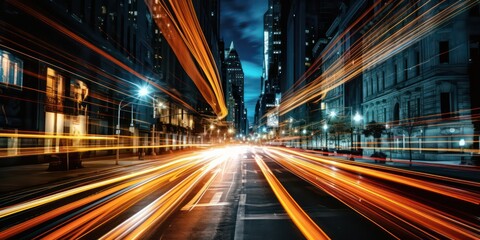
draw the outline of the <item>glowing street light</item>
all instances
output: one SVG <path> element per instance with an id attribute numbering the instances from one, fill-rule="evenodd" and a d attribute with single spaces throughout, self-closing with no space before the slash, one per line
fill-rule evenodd
<path id="1" fill-rule="evenodd" d="M 330 117 L 332 118 L 336 116 L 336 112 L 335 111 L 331 111 L 329 114 Z"/>
<path id="2" fill-rule="evenodd" d="M 142 87 L 141 87 L 138 93 L 140 97 L 142 97 L 148 95 L 149 93 L 148 87 L 144 86 Z"/>
<path id="3" fill-rule="evenodd" d="M 356 123 L 357 121 L 357 123 L 361 121 L 363 117 L 357 112 L 354 116 L 353 118 Z"/>
<path id="4" fill-rule="evenodd" d="M 130 104 L 131 106 L 131 120 L 130 127 L 133 128 L 133 106 L 132 102 L 126 103 L 126 104 L 122 106 L 123 101 L 130 96 L 126 96 L 119 102 L 118 109 L 117 121 L 116 130 L 116 135 L 118 135 L 119 136 L 121 132 L 120 127 L 120 117 L 121 109 L 126 106 Z M 138 90 L 138 96 L 141 97 L 147 96 L 149 93 L 149 91 L 147 87 L 145 85 Z M 114 164 L 118 165 L 119 157 L 119 139 L 117 136 L 117 146 L 116 163 Z"/>

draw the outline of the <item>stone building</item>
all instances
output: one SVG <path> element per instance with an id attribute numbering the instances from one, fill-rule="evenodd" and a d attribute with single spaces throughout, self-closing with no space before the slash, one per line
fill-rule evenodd
<path id="1" fill-rule="evenodd" d="M 472 125 L 471 102 L 472 95 L 470 83 L 479 79 L 473 79 L 469 71 L 473 58 L 478 58 L 478 39 L 480 32 L 478 25 L 478 3 L 470 10 L 444 14 L 448 9 L 461 4 L 469 5 L 467 0 L 461 3 L 457 1 L 432 1 L 404 2 L 398 6 L 389 0 L 381 5 L 376 6 L 371 22 L 361 30 L 366 33 L 363 42 L 363 59 L 372 59 L 363 63 L 363 115 L 365 124 L 373 121 L 385 125 L 387 129 L 382 138 L 381 151 L 388 153 L 395 158 L 439 160 L 457 158 L 463 148 L 471 148 L 474 130 Z M 372 140 L 366 139 L 364 146 L 367 154 L 372 152 Z M 398 8 L 399 17 L 385 14 L 394 7 Z M 385 34 L 380 31 L 388 29 Z M 461 142 L 467 143 L 461 147 Z"/>

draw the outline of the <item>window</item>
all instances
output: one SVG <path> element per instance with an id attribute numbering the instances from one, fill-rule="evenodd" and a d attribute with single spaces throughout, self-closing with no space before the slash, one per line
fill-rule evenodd
<path id="1" fill-rule="evenodd" d="M 450 118 L 451 116 L 451 94 L 447 92 L 442 92 L 440 96 L 441 112 L 441 117 L 445 119 L 446 118 Z"/>
<path id="2" fill-rule="evenodd" d="M 404 80 L 405 82 L 408 78 L 408 59 L 405 58 L 404 63 Z"/>
<path id="3" fill-rule="evenodd" d="M 0 50 L 0 83 L 5 84 L 8 86 L 13 86 L 21 88 L 23 84 L 23 61 L 11 54 L 5 51 Z"/>
<path id="4" fill-rule="evenodd" d="M 385 89 L 386 87 L 386 86 L 385 83 L 386 85 L 385 80 L 385 73 L 386 72 L 382 71 L 382 88 Z"/>
<path id="5" fill-rule="evenodd" d="M 368 87 L 365 88 L 366 94 L 366 96 L 369 96 L 370 94 L 369 89 L 368 85 L 369 87 L 369 82 L 367 78 L 366 82 L 366 86 Z"/>
<path id="6" fill-rule="evenodd" d="M 449 63 L 449 42 L 447 41 L 440 41 L 439 44 L 439 61 L 441 64 L 448 63 Z"/>
<path id="7" fill-rule="evenodd" d="M 411 118 L 412 116 L 411 112 L 412 108 L 412 101 L 408 101 L 407 106 L 407 118 Z"/>
<path id="8" fill-rule="evenodd" d="M 384 108 L 383 113 L 383 121 L 386 122 L 387 122 L 387 108 Z"/>
<path id="9" fill-rule="evenodd" d="M 373 94 L 373 77 L 370 82 L 370 93 Z"/>
<path id="10" fill-rule="evenodd" d="M 416 116 L 418 117 L 422 116 L 420 114 L 421 105 L 420 104 L 420 98 L 417 98 L 416 111 L 417 109 L 416 114 Z"/>
<path id="11" fill-rule="evenodd" d="M 394 66 L 393 73 L 394 71 L 393 76 L 394 74 L 393 79 L 394 85 L 396 85 L 398 81 L 397 76 L 398 76 L 397 65 L 398 64 L 394 63 Z"/>
<path id="12" fill-rule="evenodd" d="M 418 76 L 420 73 L 420 55 L 419 51 L 417 51 L 415 52 L 416 64 L 415 68 L 416 70 L 416 75 Z"/>
<path id="13" fill-rule="evenodd" d="M 65 77 L 58 72 L 51 68 L 47 68 L 47 72 L 46 93 L 46 99 L 45 108 L 47 112 L 63 112 L 64 86 Z"/>
<path id="14" fill-rule="evenodd" d="M 400 118 L 400 110 L 399 105 L 397 102 L 394 107 L 394 117 L 393 115 L 394 119 L 393 120 L 398 122 Z"/>

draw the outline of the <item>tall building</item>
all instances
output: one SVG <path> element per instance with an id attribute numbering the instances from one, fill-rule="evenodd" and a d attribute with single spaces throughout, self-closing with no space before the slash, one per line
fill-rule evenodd
<path id="1" fill-rule="evenodd" d="M 284 56 L 280 85 L 280 89 L 283 97 L 289 92 L 291 93 L 305 86 L 314 76 L 312 75 L 308 78 L 303 77 L 306 72 L 312 65 L 316 58 L 315 51 L 315 46 L 318 46 L 317 41 L 325 41 L 326 37 L 326 33 L 336 16 L 339 10 L 339 1 L 312 1 L 300 0 L 298 1 L 285 1 L 285 9 L 283 12 L 285 16 L 282 21 L 285 35 L 282 52 Z M 296 127 L 303 127 L 315 120 L 310 118 L 311 112 L 316 112 L 319 106 L 316 102 L 312 104 L 305 104 L 293 110 L 282 116 L 281 122 L 290 122 L 286 126 L 288 132 L 292 133 Z M 298 141 L 296 144 L 301 145 Z"/>
<path id="2" fill-rule="evenodd" d="M 5 68 L 0 68 L 0 129 L 9 132 L 38 132 L 53 135 L 74 135 L 80 137 L 73 142 L 54 137 L 49 139 L 33 138 L 0 139 L 0 148 L 11 149 L 8 154 L 11 161 L 19 163 L 48 161 L 48 157 L 61 152 L 64 146 L 90 146 L 103 145 L 115 147 L 118 143 L 125 146 L 133 146 L 133 153 L 147 145 L 172 144 L 171 150 L 183 148 L 180 144 L 197 142 L 203 134 L 202 116 L 197 114 L 197 107 L 206 105 L 190 78 L 186 75 L 155 21 L 158 16 L 151 12 L 145 1 L 132 0 L 110 1 L 96 1 L 92 0 L 78 1 L 43 0 L 39 1 L 1 1 L 0 18 L 3 24 L 0 28 L 0 61 Z M 210 34 L 205 37 L 214 53 L 215 60 L 219 63 L 218 40 L 218 8 L 216 1 L 209 1 L 208 5 L 196 3 L 196 10 L 202 29 Z M 17 158 L 24 147 L 41 147 L 45 154 Z M 83 135 L 119 136 L 120 141 L 106 140 L 80 140 Z M 94 150 L 82 155 L 99 155 L 114 154 L 113 150 Z M 149 96 L 139 97 L 138 90 L 148 84 Z M 162 151 L 166 148 L 148 148 L 151 153 Z M 171 96 L 158 89 L 169 89 Z M 132 150 L 122 150 L 121 153 L 132 153 Z M 186 100 L 179 103 L 176 98 Z M 5 160 L 1 164 L 10 164 Z"/>
<path id="3" fill-rule="evenodd" d="M 282 60 L 282 51 L 281 47 L 282 41 L 282 30 L 280 22 L 281 16 L 281 5 L 280 0 L 269 0 L 268 8 L 264 15 L 264 53 L 263 70 L 262 77 L 263 75 L 262 93 L 276 93 L 279 89 L 279 83 L 278 78 L 282 71 L 281 65 L 280 64 Z"/>
<path id="4" fill-rule="evenodd" d="M 343 84 L 330 90 L 319 103 L 316 107 L 321 110 L 312 112 L 311 117 L 318 123 L 314 128 L 321 133 L 314 136 L 311 145 L 315 148 L 334 148 L 353 149 L 359 141 L 361 123 L 358 117 L 354 120 L 355 116 L 361 116 L 362 112 L 363 94 L 362 90 L 363 82 L 362 78 L 363 74 L 360 72 Z M 363 32 L 359 31 L 355 24 L 370 5 L 368 1 L 362 1 L 346 1 L 341 4 L 339 13 L 326 32 L 326 37 L 318 39 L 317 43 L 314 48 L 315 53 L 321 66 L 317 76 L 322 73 L 324 78 L 332 72 L 344 73 L 343 71 L 348 64 L 354 62 L 360 66 L 362 59 L 356 49 L 361 49 Z M 359 26 L 364 22 L 360 21 Z"/>
<path id="5" fill-rule="evenodd" d="M 263 129 L 263 126 L 267 126 L 271 128 L 278 128 L 278 114 L 273 110 L 277 107 L 280 100 L 280 96 L 279 79 L 282 72 L 282 34 L 281 19 L 282 15 L 281 10 L 282 8 L 280 0 L 269 0 L 267 10 L 264 14 L 264 34 L 263 57 L 263 66 L 261 82 L 261 93 L 258 100 L 258 109 L 255 114 L 255 125 L 257 126 L 257 130 Z"/>
<path id="6" fill-rule="evenodd" d="M 228 50 L 225 51 L 225 58 L 226 80 L 227 84 L 225 88 L 226 88 L 226 98 L 228 110 L 227 122 L 233 122 L 237 134 L 242 134 L 244 137 L 247 133 L 248 127 L 246 124 L 246 120 L 244 102 L 244 74 L 241 62 L 238 54 L 236 50 L 232 41 Z"/>

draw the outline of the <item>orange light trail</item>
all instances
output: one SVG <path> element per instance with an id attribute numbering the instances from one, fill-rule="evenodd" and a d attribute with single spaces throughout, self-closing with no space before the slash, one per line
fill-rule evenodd
<path id="1" fill-rule="evenodd" d="M 257 164 L 260 168 L 275 195 L 287 213 L 294 223 L 302 233 L 307 239 L 330 239 L 326 233 L 320 228 L 316 224 L 295 201 L 274 175 L 268 167 L 260 156 L 255 155 L 255 160 Z"/>
<path id="2" fill-rule="evenodd" d="M 305 153 L 300 153 L 280 148 L 264 148 L 265 152 L 286 168 L 292 172 L 335 197 L 369 219 L 376 224 L 395 236 L 402 238 L 409 238 L 422 236 L 428 238 L 437 238 L 441 236 L 453 239 L 474 239 L 479 237 L 479 224 L 473 220 L 475 216 L 468 218 L 462 218 L 451 212 L 447 212 L 429 205 L 425 200 L 413 197 L 411 193 L 403 193 L 397 189 L 390 187 L 387 183 L 392 182 L 446 196 L 461 201 L 457 204 L 469 204 L 478 208 L 480 201 L 480 193 L 465 191 L 459 188 L 445 186 L 432 182 L 427 179 L 440 179 L 445 182 L 450 182 L 460 183 L 479 188 L 479 183 L 458 180 L 403 170 L 397 170 L 386 167 L 367 168 L 368 165 L 341 161 L 335 161 Z M 399 175 L 402 171 L 413 176 L 421 176 L 422 180 Z M 380 180 L 371 180 L 371 178 Z"/>
<path id="3" fill-rule="evenodd" d="M 146 2 L 158 27 L 161 29 L 165 37 L 178 59 L 184 70 L 193 81 L 205 99 L 213 109 L 219 119 L 223 119 L 228 113 L 224 97 L 218 70 L 201 28 L 196 17 L 192 2 L 183 0 L 173 1 L 169 1 L 168 5 L 166 1 L 148 1 Z M 201 68 L 201 72 L 197 65 Z"/>
<path id="4" fill-rule="evenodd" d="M 343 55 L 339 57 L 319 76 L 311 82 L 297 89 L 292 89 L 282 97 L 282 102 L 278 110 L 280 115 L 284 114 L 308 102 L 316 100 L 325 97 L 326 93 L 354 78 L 364 71 L 384 61 L 393 55 L 407 48 L 420 39 L 428 35 L 432 29 L 439 27 L 447 21 L 460 14 L 479 2 L 473 0 L 457 1 L 443 9 L 439 9 L 443 1 L 435 5 L 418 16 L 414 17 L 408 12 L 406 7 L 398 9 L 401 5 L 399 1 L 390 9 L 383 7 L 382 10 L 385 15 L 378 23 L 378 27 L 371 28 L 363 39 L 358 40 L 366 43 L 360 48 L 355 42 L 348 53 L 351 62 L 347 64 L 344 62 L 347 56 Z M 343 45 L 345 40 L 338 39 L 331 45 L 338 48 Z M 327 51 L 318 59 L 324 59 L 329 57 L 324 54 L 332 54 L 337 52 L 337 48 L 331 51 Z M 324 63 L 317 61 L 309 69 L 319 69 Z M 398 26 L 399 23 L 411 18 L 415 18 L 401 27 Z M 300 79 L 301 82 L 310 76 L 307 74 Z M 372 20 L 370 19 L 365 19 L 364 24 Z M 315 71 L 307 71 L 310 75 Z M 425 8 L 426 5 L 421 5 L 420 8 Z M 440 11 L 435 14 L 430 14 L 436 11 Z M 373 11 L 372 7 L 367 11 Z M 395 4 L 395 2 L 391 2 L 388 4 Z M 398 30 L 393 32 L 393 28 Z M 385 34 L 392 34 L 388 36 Z"/>
<path id="5" fill-rule="evenodd" d="M 229 160 L 230 156 L 225 152 L 235 152 L 230 148 L 221 148 L 213 150 L 207 150 L 188 153 L 182 153 L 166 161 L 162 161 L 160 166 L 156 163 L 142 169 L 123 175 L 78 186 L 46 196 L 0 209 L 0 219 L 31 209 L 67 198 L 83 192 L 98 189 L 95 194 L 73 201 L 53 210 L 46 212 L 26 221 L 14 225 L 0 231 L 0 239 L 10 238 L 50 220 L 57 218 L 76 209 L 83 209 L 81 213 L 70 216 L 68 220 L 37 236 L 43 239 L 74 238 L 82 238 L 99 227 L 104 225 L 143 199 L 155 192 L 165 192 L 156 200 L 125 222 L 112 230 L 105 238 L 114 235 L 132 238 L 144 235 L 153 228 L 157 227 L 156 223 L 160 223 L 178 207 L 186 197 L 200 182 L 205 177 L 209 175 L 217 176 L 222 164 Z M 114 184 L 113 186 L 100 190 L 100 188 Z"/>
<path id="6" fill-rule="evenodd" d="M 146 77 L 120 61 L 114 57 L 98 47 L 58 23 L 57 23 L 45 16 L 26 5 L 23 4 L 17 1 L 13 1 L 9 0 L 9 3 L 27 13 L 45 23 L 67 36 L 88 48 L 108 60 L 142 80 L 152 86 L 153 86 L 171 97 L 176 101 L 180 103 L 185 106 L 191 110 L 195 111 L 193 107 L 192 107 L 180 98 L 169 91 L 165 88 L 157 84 Z"/>

